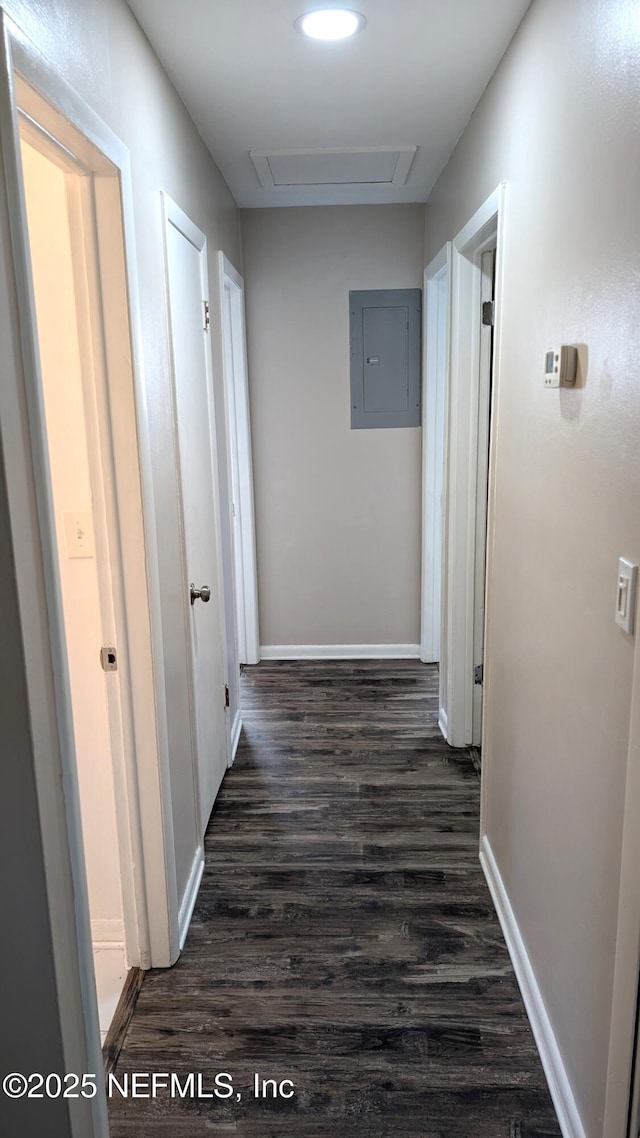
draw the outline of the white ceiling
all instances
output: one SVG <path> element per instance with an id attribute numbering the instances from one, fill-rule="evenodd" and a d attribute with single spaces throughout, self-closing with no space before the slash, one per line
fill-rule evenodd
<path id="1" fill-rule="evenodd" d="M 526 0 L 318 0 L 128 0 L 132 8 L 174 82 L 240 207 L 425 201 L 531 1 Z M 319 172 L 320 184 L 262 187 L 250 152 L 297 151 L 418 147 L 404 186 L 378 181 L 333 185 Z M 294 21 L 302 12 L 321 7 L 354 7 L 367 17 L 367 28 L 351 40 L 333 44 L 309 40 L 294 29 Z"/>

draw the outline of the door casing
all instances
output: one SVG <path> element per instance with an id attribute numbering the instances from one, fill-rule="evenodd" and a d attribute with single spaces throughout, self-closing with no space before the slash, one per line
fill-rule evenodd
<path id="1" fill-rule="evenodd" d="M 442 629 L 440 660 L 440 727 L 447 741 L 454 747 L 469 746 L 473 739 L 474 674 L 473 669 L 477 548 L 476 538 L 478 479 L 478 420 L 480 396 L 480 350 L 482 254 L 489 249 L 496 249 L 495 303 L 496 319 L 494 330 L 493 383 L 496 393 L 499 380 L 500 355 L 505 183 L 501 184 L 453 240 L 450 333 L 451 337 L 447 408 L 443 504 L 444 526 L 443 546 Z M 488 535 L 492 527 L 493 459 L 490 454 L 488 484 Z M 487 620 L 485 615 L 484 644 L 487 640 Z"/>
<path id="2" fill-rule="evenodd" d="M 637 1002 L 640 998 L 640 890 L 638 886 L 638 866 L 640 862 L 640 634 L 635 637 L 633 681 L 622 844 L 622 851 L 612 1008 L 603 1134 L 603 1138 L 613 1138 L 634 1133 L 629 1128 L 637 1121 L 629 1117 L 635 1090 L 640 1097 L 640 1089 L 633 1084 Z M 640 1047 L 636 1062 L 636 1082 L 640 1080 Z"/>
<path id="3" fill-rule="evenodd" d="M 479 350 L 476 489 L 475 554 L 475 567 L 473 617 L 473 667 L 474 671 L 471 744 L 480 748 L 482 740 L 483 678 L 475 679 L 475 671 L 478 667 L 482 676 L 484 665 L 484 636 L 486 579 L 488 483 L 491 391 L 492 385 L 493 327 L 482 323 L 480 328 Z M 480 306 L 494 301 L 494 279 L 495 249 L 491 248 L 482 253 L 480 264 Z"/>
<path id="4" fill-rule="evenodd" d="M 422 460 L 422 589 L 421 612 L 421 660 L 425 663 L 439 663 L 442 627 L 443 517 L 443 485 L 445 462 L 447 392 L 449 371 L 452 243 L 448 242 L 426 268 L 424 274 L 423 398 L 424 414 Z"/>

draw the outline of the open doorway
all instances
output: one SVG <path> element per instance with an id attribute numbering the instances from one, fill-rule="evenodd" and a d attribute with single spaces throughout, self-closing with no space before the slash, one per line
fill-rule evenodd
<path id="1" fill-rule="evenodd" d="M 423 543 L 421 660 L 441 664 L 439 726 L 449 742 L 454 728 L 449 722 L 451 705 L 457 692 L 449 689 L 450 668 L 447 655 L 452 579 L 456 573 L 459 550 L 449 548 L 443 536 L 452 523 L 460 494 L 449 463 L 448 433 L 457 431 L 458 404 L 447 400 L 451 366 L 452 244 L 448 243 L 425 270 L 425 319 L 423 489 Z M 468 556 L 473 559 L 473 583 L 465 605 L 472 643 L 473 695 L 471 726 L 466 725 L 464 742 L 474 747 L 474 760 L 479 763 L 482 732 L 487 513 L 494 316 L 495 250 L 496 231 L 487 248 L 481 248 L 474 256 L 479 316 L 470 323 L 472 382 L 466 394 L 475 404 L 470 411 L 470 451 L 475 454 L 475 470 L 471 467 L 472 488 L 468 505 L 473 534 Z"/>
<path id="2" fill-rule="evenodd" d="M 51 487 L 69 679 L 101 1039 L 106 1037 L 127 974 L 119 843 L 117 827 L 114 776 L 114 728 L 122 716 L 117 678 L 118 648 L 113 630 L 108 561 L 108 531 L 104 509 L 100 506 L 102 478 L 92 372 L 87 350 L 90 331 L 85 326 L 86 304 L 80 294 L 82 274 L 86 269 L 80 231 L 81 188 L 77 183 L 85 174 L 23 115 L 21 122 L 21 150 Z"/>
<path id="3" fill-rule="evenodd" d="M 495 326 L 499 317 L 503 187 L 499 188 L 483 205 L 453 241 L 451 261 L 450 354 L 446 418 L 443 499 L 442 594 L 440 649 L 440 727 L 447 741 L 455 747 L 472 746 L 479 752 L 482 741 L 484 681 L 487 526 L 490 513 L 490 486 L 489 467 L 492 379 L 495 369 Z"/>

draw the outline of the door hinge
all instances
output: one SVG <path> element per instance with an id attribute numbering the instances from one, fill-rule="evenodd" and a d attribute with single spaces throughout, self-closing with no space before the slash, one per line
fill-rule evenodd
<path id="1" fill-rule="evenodd" d="M 474 684 L 479 685 L 483 684 L 483 665 L 481 664 L 474 668 Z"/>
<path id="2" fill-rule="evenodd" d="M 210 327 L 211 318 L 210 317 L 210 303 L 206 300 L 203 301 L 204 315 L 204 330 L 208 331 Z"/>
<path id="3" fill-rule="evenodd" d="M 495 323 L 495 302 L 492 300 L 483 302 L 482 307 L 482 322 L 483 326 L 493 327 Z"/>
<path id="4" fill-rule="evenodd" d="M 229 685 L 225 683 L 225 708 L 230 708 L 230 692 Z"/>

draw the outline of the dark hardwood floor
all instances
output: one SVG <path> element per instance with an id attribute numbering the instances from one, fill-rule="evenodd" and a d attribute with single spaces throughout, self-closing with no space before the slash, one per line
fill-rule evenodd
<path id="1" fill-rule="evenodd" d="M 226 777 L 207 832 L 205 872 L 185 950 L 173 970 L 147 973 L 115 1072 L 119 1079 L 132 1072 L 202 1072 L 207 1092 L 217 1072 L 229 1072 L 242 1101 L 173 1099 L 163 1090 L 155 1100 L 110 1099 L 111 1138 L 188 1138 L 215 1133 L 253 1138 L 386 1138 L 556 1138 L 560 1135 L 534 1042 L 478 859 L 479 781 L 468 752 L 447 749 L 437 730 L 437 670 L 412 662 L 362 662 L 264 663 L 243 672 L 244 729 L 235 765 Z M 261 1079 L 293 1080 L 294 1098 L 254 1099 L 254 1073 Z"/>

